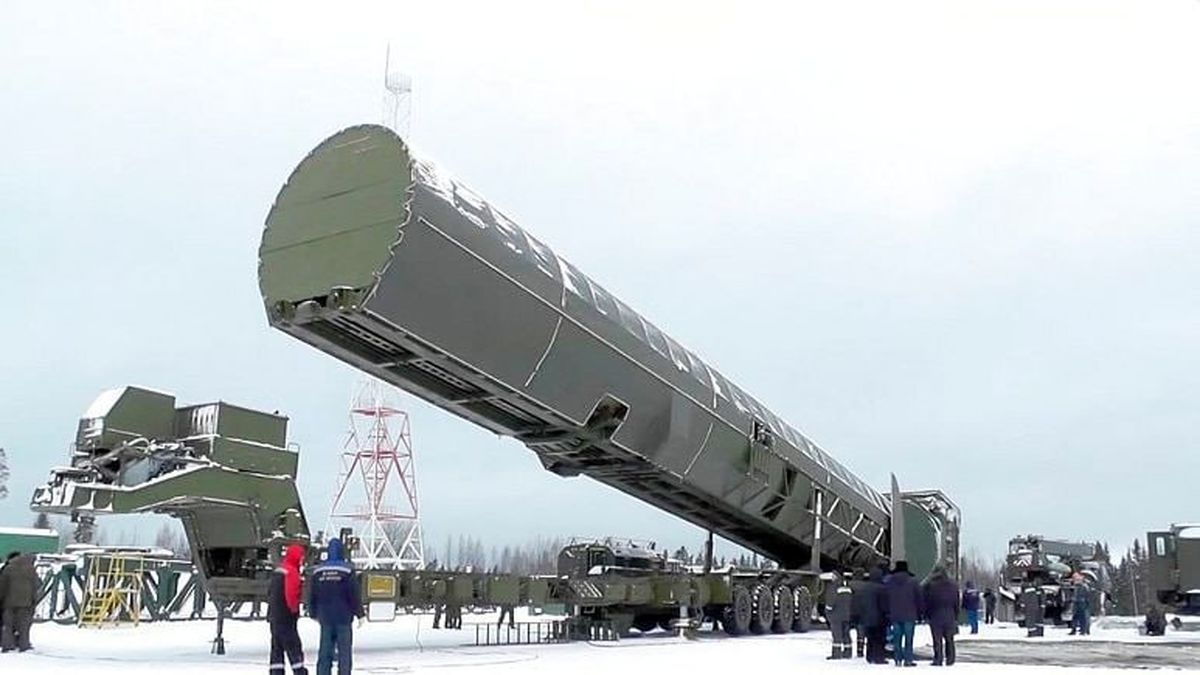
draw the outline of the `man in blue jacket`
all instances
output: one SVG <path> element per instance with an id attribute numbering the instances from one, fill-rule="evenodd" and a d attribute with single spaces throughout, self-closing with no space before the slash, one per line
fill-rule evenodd
<path id="1" fill-rule="evenodd" d="M 916 665 L 914 658 L 913 645 L 915 626 L 923 611 L 924 600 L 921 586 L 909 571 L 907 561 L 896 561 L 894 570 L 885 583 L 886 608 L 893 632 L 893 657 L 895 664 L 911 667 Z"/>
<path id="2" fill-rule="evenodd" d="M 979 630 L 979 615 L 981 600 L 980 595 L 973 581 L 967 581 L 965 589 L 962 594 L 962 607 L 966 614 L 967 621 L 971 630 L 971 634 L 978 634 Z"/>
<path id="3" fill-rule="evenodd" d="M 359 585 L 352 567 L 344 558 L 342 542 L 337 537 L 328 541 L 326 561 L 313 570 L 311 580 L 311 596 L 309 605 L 311 614 L 320 624 L 320 642 L 317 666 L 317 675 L 331 675 L 335 652 L 337 657 L 339 675 L 350 675 L 352 666 L 353 632 L 352 624 L 356 617 L 361 621 L 364 615 Z"/>

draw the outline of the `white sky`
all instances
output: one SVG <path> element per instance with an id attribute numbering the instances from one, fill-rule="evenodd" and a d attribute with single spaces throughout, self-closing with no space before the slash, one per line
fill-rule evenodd
<path id="1" fill-rule="evenodd" d="M 27 494 L 63 456 L 81 410 L 103 389 L 133 382 L 175 392 L 183 403 L 218 398 L 288 413 L 302 452 L 302 490 L 313 521 L 323 520 L 355 372 L 267 327 L 256 291 L 256 249 L 266 211 L 291 168 L 325 136 L 347 125 L 381 120 L 383 47 L 414 79 L 414 143 L 555 249 L 880 488 L 893 470 L 907 487 L 941 487 L 963 506 L 966 543 L 992 554 L 1018 533 L 1109 539 L 1117 546 L 1173 521 L 1196 520 L 1200 375 L 1200 187 L 1200 2 L 1006 2 L 765 4 L 503 3 L 347 4 L 334 14 L 291 3 L 7 3 L 0 19 L 0 283 L 7 297 L 0 339 L 0 440 L 13 463 L 12 496 L 0 505 L 0 523 L 25 525 Z M 555 534 L 617 534 L 693 544 L 701 534 L 666 515 L 597 485 L 546 475 L 530 452 L 411 400 L 428 541 L 440 548 L 447 533 L 471 533 L 499 543 Z"/>

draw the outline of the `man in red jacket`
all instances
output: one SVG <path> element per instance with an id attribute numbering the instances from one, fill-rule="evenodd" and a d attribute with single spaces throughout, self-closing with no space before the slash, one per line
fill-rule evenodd
<path id="1" fill-rule="evenodd" d="M 301 590 L 301 565 L 305 555 L 303 546 L 296 544 L 287 546 L 282 563 L 274 570 L 268 590 L 268 618 L 271 634 L 270 657 L 270 675 L 282 675 L 285 671 L 285 654 L 294 675 L 309 675 L 305 666 L 301 640 L 298 634 L 297 625 L 300 612 Z"/>

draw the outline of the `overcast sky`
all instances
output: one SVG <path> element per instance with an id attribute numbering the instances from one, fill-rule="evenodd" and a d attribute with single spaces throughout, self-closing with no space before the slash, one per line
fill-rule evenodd
<path id="1" fill-rule="evenodd" d="M 1200 1 L 1002 2 L 821 3 L 786 11 L 739 1 L 708 11 L 695 2 L 649 9 L 650 3 L 388 3 L 323 13 L 291 3 L 6 3 L 0 13 L 0 317 L 0 444 L 10 453 L 12 495 L 0 505 L 0 524 L 25 525 L 29 493 L 64 456 L 81 412 L 101 389 L 135 382 L 172 392 L 184 403 L 217 399 L 287 413 L 301 452 L 301 487 L 311 521 L 324 521 L 356 371 L 266 326 L 257 286 L 256 255 L 263 221 L 281 183 L 312 146 L 345 125 L 380 121 L 384 48 L 413 79 L 413 143 L 591 276 L 882 490 L 894 470 L 906 488 L 942 488 L 963 507 L 966 544 L 994 555 L 1017 533 L 1127 542 L 1174 521 L 1200 520 L 1194 496 L 1200 471 L 1200 145 Z M 627 535 L 693 545 L 702 534 L 672 517 L 584 479 L 562 480 L 543 471 L 531 452 L 409 397 L 427 542 L 440 548 L 449 532 L 514 543 L 542 535 Z"/>

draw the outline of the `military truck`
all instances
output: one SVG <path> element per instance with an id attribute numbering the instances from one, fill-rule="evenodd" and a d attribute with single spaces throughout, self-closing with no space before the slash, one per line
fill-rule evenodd
<path id="1" fill-rule="evenodd" d="M 1147 532 L 1149 562 L 1149 573 L 1147 581 L 1151 598 L 1177 614 L 1200 615 L 1200 524 L 1174 524 L 1167 530 Z"/>
<path id="2" fill-rule="evenodd" d="M 1074 594 L 1080 586 L 1072 582 L 1077 574 L 1086 580 L 1088 591 L 1098 595 L 1093 607 L 1101 607 L 1105 593 L 1111 592 L 1111 575 L 1108 563 L 1094 544 L 1045 538 L 1039 535 L 1026 535 L 1011 539 L 1003 571 L 1003 595 L 1015 601 L 1016 619 L 1019 625 L 1047 623 L 1060 625 L 1071 620 Z M 1032 593 L 1039 606 L 1033 618 L 1026 610 Z"/>

